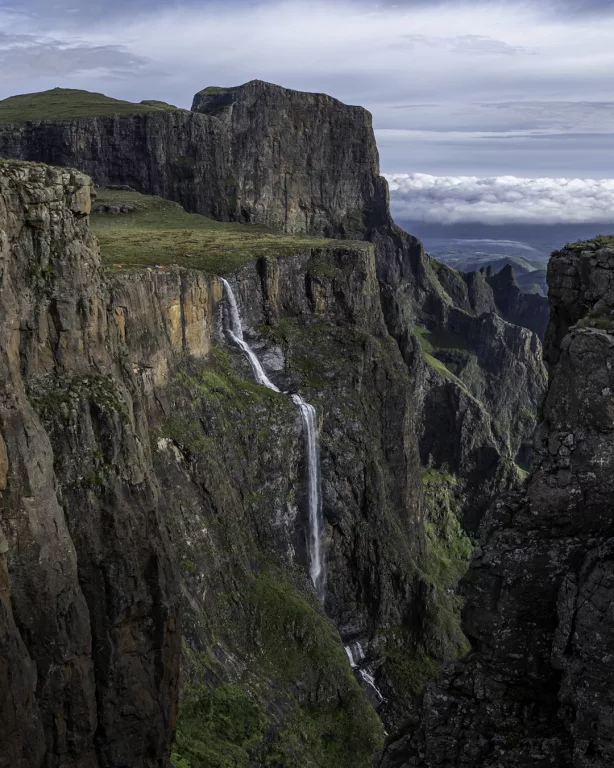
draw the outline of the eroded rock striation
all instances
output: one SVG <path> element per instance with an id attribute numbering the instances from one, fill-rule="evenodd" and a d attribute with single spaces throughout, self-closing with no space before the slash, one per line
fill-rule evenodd
<path id="1" fill-rule="evenodd" d="M 549 387 L 536 440 L 539 462 L 524 493 L 500 498 L 490 510 L 482 525 L 482 542 L 467 578 L 464 626 L 474 649 L 465 661 L 445 666 L 414 710 L 404 733 L 390 742 L 382 766 L 544 766 L 605 767 L 614 759 L 611 655 L 614 649 L 614 617 L 611 607 L 613 526 L 612 508 L 614 338 L 612 332 L 614 249 L 598 241 L 565 248 L 554 254 L 547 270 L 552 310 L 546 352 L 550 368 Z"/>

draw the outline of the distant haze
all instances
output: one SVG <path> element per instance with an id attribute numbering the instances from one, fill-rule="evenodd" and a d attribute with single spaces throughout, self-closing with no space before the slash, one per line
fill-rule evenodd
<path id="1" fill-rule="evenodd" d="M 572 224 L 546 225 L 519 224 L 491 225 L 476 223 L 461 223 L 445 225 L 420 221 L 403 220 L 397 217 L 397 223 L 403 228 L 423 241 L 426 251 L 437 258 L 450 253 L 471 255 L 478 253 L 485 253 L 500 257 L 509 256 L 520 257 L 536 264 L 546 261 L 552 252 L 561 248 L 567 243 L 591 238 L 598 234 L 614 234 L 614 216 L 612 223 L 599 226 L 592 224 Z"/>

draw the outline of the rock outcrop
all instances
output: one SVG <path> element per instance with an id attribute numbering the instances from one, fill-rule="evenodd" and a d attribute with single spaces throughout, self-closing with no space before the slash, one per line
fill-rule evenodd
<path id="1" fill-rule="evenodd" d="M 513 265 L 507 265 L 496 274 L 487 274 L 486 279 L 493 292 L 493 296 L 497 307 L 505 319 L 512 323 L 528 328 L 538 335 L 540 339 L 544 339 L 549 320 L 549 308 L 548 301 L 544 296 L 522 292 L 515 278 Z"/>
<path id="2" fill-rule="evenodd" d="M 242 215 L 246 220 L 259 222 L 290 233 L 305 232 L 333 237 L 362 238 L 367 230 L 388 218 L 387 184 L 379 175 L 379 157 L 373 137 L 371 114 L 362 107 L 348 106 L 327 95 L 299 92 L 256 80 L 234 88 L 209 88 L 196 94 L 191 109 L 196 112 L 216 117 L 225 127 L 229 136 L 232 172 L 237 184 Z"/>
<path id="3" fill-rule="evenodd" d="M 0 679 L 0 766 L 166 766 L 176 725 L 175 763 L 232 754 L 243 764 L 256 766 L 274 758 L 288 765 L 368 766 L 381 741 L 381 725 L 351 671 L 338 633 L 317 602 L 307 578 L 304 444 L 299 413 L 289 397 L 258 387 L 243 356 L 225 343 L 221 280 L 189 270 L 102 272 L 96 241 L 89 232 L 90 181 L 81 174 L 33 164 L 1 163 L 3 387 L 2 448 Z M 420 515 L 420 477 L 409 376 L 396 344 L 387 333 L 380 305 L 373 246 L 341 243 L 277 259 L 259 259 L 230 276 L 251 341 L 280 385 L 304 392 L 320 416 L 326 539 L 331 586 L 325 607 L 343 632 L 361 640 L 369 657 L 384 662 L 388 643 L 402 649 L 402 627 L 416 614 L 437 641 L 453 643 L 417 573 L 426 555 Z M 181 710 L 176 721 L 182 640 Z M 218 711 L 235 730 L 219 729 Z M 391 665 L 389 690 L 400 681 Z M 423 647 L 438 650 L 424 634 Z"/>
<path id="4" fill-rule="evenodd" d="M 322 95 L 298 93 L 256 81 L 234 89 L 207 89 L 196 97 L 193 114 L 182 110 L 0 126 L 0 154 L 75 166 L 92 174 L 96 181 L 161 195 L 219 219 L 249 222 L 339 239 L 335 247 L 307 250 L 281 259 L 260 258 L 230 276 L 250 339 L 279 387 L 304 393 L 320 413 L 324 509 L 330 576 L 325 617 L 305 579 L 304 454 L 299 415 L 288 398 L 254 385 L 246 361 L 224 342 L 221 281 L 194 271 L 101 273 L 96 248 L 83 219 L 78 222 L 90 259 L 68 274 L 62 250 L 80 251 L 53 229 L 54 211 L 69 215 L 68 191 L 54 208 L 42 188 L 19 209 L 20 191 L 11 198 L 20 235 L 31 241 L 37 225 L 56 255 L 21 275 L 23 316 L 15 325 L 37 340 L 19 356 L 25 396 L 50 447 L 55 484 L 72 544 L 82 597 L 92 617 L 89 641 L 101 656 L 82 651 L 92 670 L 97 711 L 83 740 L 99 765 L 112 765 L 126 736 L 112 719 L 122 717 L 122 704 L 106 707 L 118 682 L 104 664 L 118 664 L 103 635 L 154 610 L 156 620 L 137 636 L 151 654 L 171 652 L 172 660 L 150 683 L 164 687 L 163 710 L 149 721 L 159 740 L 131 740 L 133 765 L 163 765 L 175 715 L 173 693 L 177 687 L 177 579 L 181 584 L 183 652 L 182 699 L 175 762 L 206 748 L 219 755 L 232 745 L 217 742 L 215 721 L 200 722 L 200 713 L 228 707 L 247 722 L 240 760 L 252 766 L 277 753 L 284 765 L 366 766 L 380 738 L 379 726 L 350 671 L 335 626 L 346 642 L 359 642 L 387 702 L 379 708 L 387 727 L 398 726 L 406 705 L 442 660 L 454 658 L 465 648 L 454 590 L 472 547 L 458 521 L 475 530 L 492 493 L 516 486 L 545 382 L 539 339 L 530 330 L 508 323 L 484 274 L 463 275 L 427 257 L 420 242 L 393 224 L 368 112 Z M 157 555 L 143 571 L 144 550 L 123 570 L 131 542 L 121 525 L 143 530 L 141 518 L 130 523 L 133 484 L 147 497 L 142 511 Z M 125 577 L 138 597 L 142 584 L 158 584 L 129 618 L 99 592 Z M 66 363 L 59 353 L 76 328 L 82 335 Z M 15 632 L 30 660 L 38 653 L 17 622 Z M 8 165 L 10 179 L 23 176 L 29 190 L 28 165 Z M 74 509 L 91 510 L 92 527 L 76 522 Z M 23 703 L 24 712 L 37 707 L 40 684 Z M 151 715 L 145 705 L 125 727 Z M 99 526 L 111 542 L 94 540 Z M 124 536 L 115 562 L 115 536 Z M 101 565 L 108 552 L 110 577 Z M 364 725 L 356 737 L 353 717 Z"/>
<path id="5" fill-rule="evenodd" d="M 0 162 L 0 233 L 1 271 L 0 317 L 1 439 L 0 585 L 1 589 L 0 651 L 0 766 L 162 766 L 167 758 L 175 721 L 179 664 L 178 579 L 161 510 L 164 504 L 152 474 L 148 435 L 132 372 L 122 359 L 119 327 L 107 301 L 95 241 L 89 232 L 90 180 L 80 173 L 33 165 Z"/>
<path id="6" fill-rule="evenodd" d="M 223 220 L 237 219 L 239 215 L 238 193 L 230 165 L 229 140 L 226 130 L 217 120 L 185 110 L 150 111 L 143 114 L 77 118 L 69 120 L 47 121 L 30 121 L 13 126 L 0 124 L 0 157 L 11 158 L 77 168 L 90 176 L 98 186 L 127 185 L 146 194 L 157 195 L 178 202 L 189 211 L 202 213 Z"/>
<path id="7" fill-rule="evenodd" d="M 611 654 L 614 650 L 614 617 L 611 610 L 613 525 L 612 508 L 612 480 L 614 409 L 614 337 L 612 333 L 614 250 L 599 241 L 570 246 L 552 256 L 548 272 L 552 311 L 545 354 L 551 367 L 548 391 L 536 440 L 539 460 L 525 493 L 499 498 L 483 521 L 482 541 L 467 578 L 464 626 L 474 649 L 465 661 L 445 666 L 414 710 L 404 733 L 392 738 L 381 766 L 449 766 L 606 767 L 614 758 Z"/>

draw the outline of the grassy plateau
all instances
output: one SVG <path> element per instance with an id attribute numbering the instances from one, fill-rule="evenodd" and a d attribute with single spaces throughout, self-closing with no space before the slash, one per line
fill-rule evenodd
<path id="1" fill-rule="evenodd" d="M 326 239 L 278 234 L 264 226 L 219 222 L 198 214 L 189 214 L 179 205 L 158 197 L 143 195 L 133 190 L 97 189 L 97 197 L 92 210 L 91 225 L 100 243 L 103 262 L 110 269 L 124 269 L 173 265 L 201 270 L 210 274 L 226 274 L 257 258 L 264 256 L 276 257 L 296 253 L 306 249 L 327 247 L 330 243 Z"/>
<path id="2" fill-rule="evenodd" d="M 51 121 L 84 117 L 99 117 L 113 115 L 133 115 L 158 111 L 177 110 L 178 108 L 160 101 L 144 101 L 136 103 L 114 99 L 98 93 L 74 89 L 55 88 L 47 91 L 13 96 L 0 101 L 0 124 L 17 124 L 28 121 L 39 120 Z"/>

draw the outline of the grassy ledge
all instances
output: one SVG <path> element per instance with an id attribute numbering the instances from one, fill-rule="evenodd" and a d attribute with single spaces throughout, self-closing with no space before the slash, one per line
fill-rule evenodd
<path id="1" fill-rule="evenodd" d="M 329 240 L 311 237 L 281 235 L 263 226 L 219 222 L 198 214 L 189 214 L 178 204 L 156 197 L 143 195 L 134 191 L 101 188 L 98 192 L 91 219 L 92 228 L 99 240 L 103 262 L 109 269 L 124 269 L 175 265 L 180 267 L 197 269 L 213 275 L 226 274 L 259 257 L 275 257 L 293 254 L 311 248 L 320 248 L 329 246 Z"/>
<path id="2" fill-rule="evenodd" d="M 114 115 L 134 115 L 159 111 L 177 110 L 178 108 L 160 101 L 144 101 L 136 103 L 110 98 L 103 94 L 73 89 L 55 88 L 47 91 L 13 96 L 0 101 L 0 124 L 17 124 L 28 121 L 45 120 L 51 121 Z"/>

